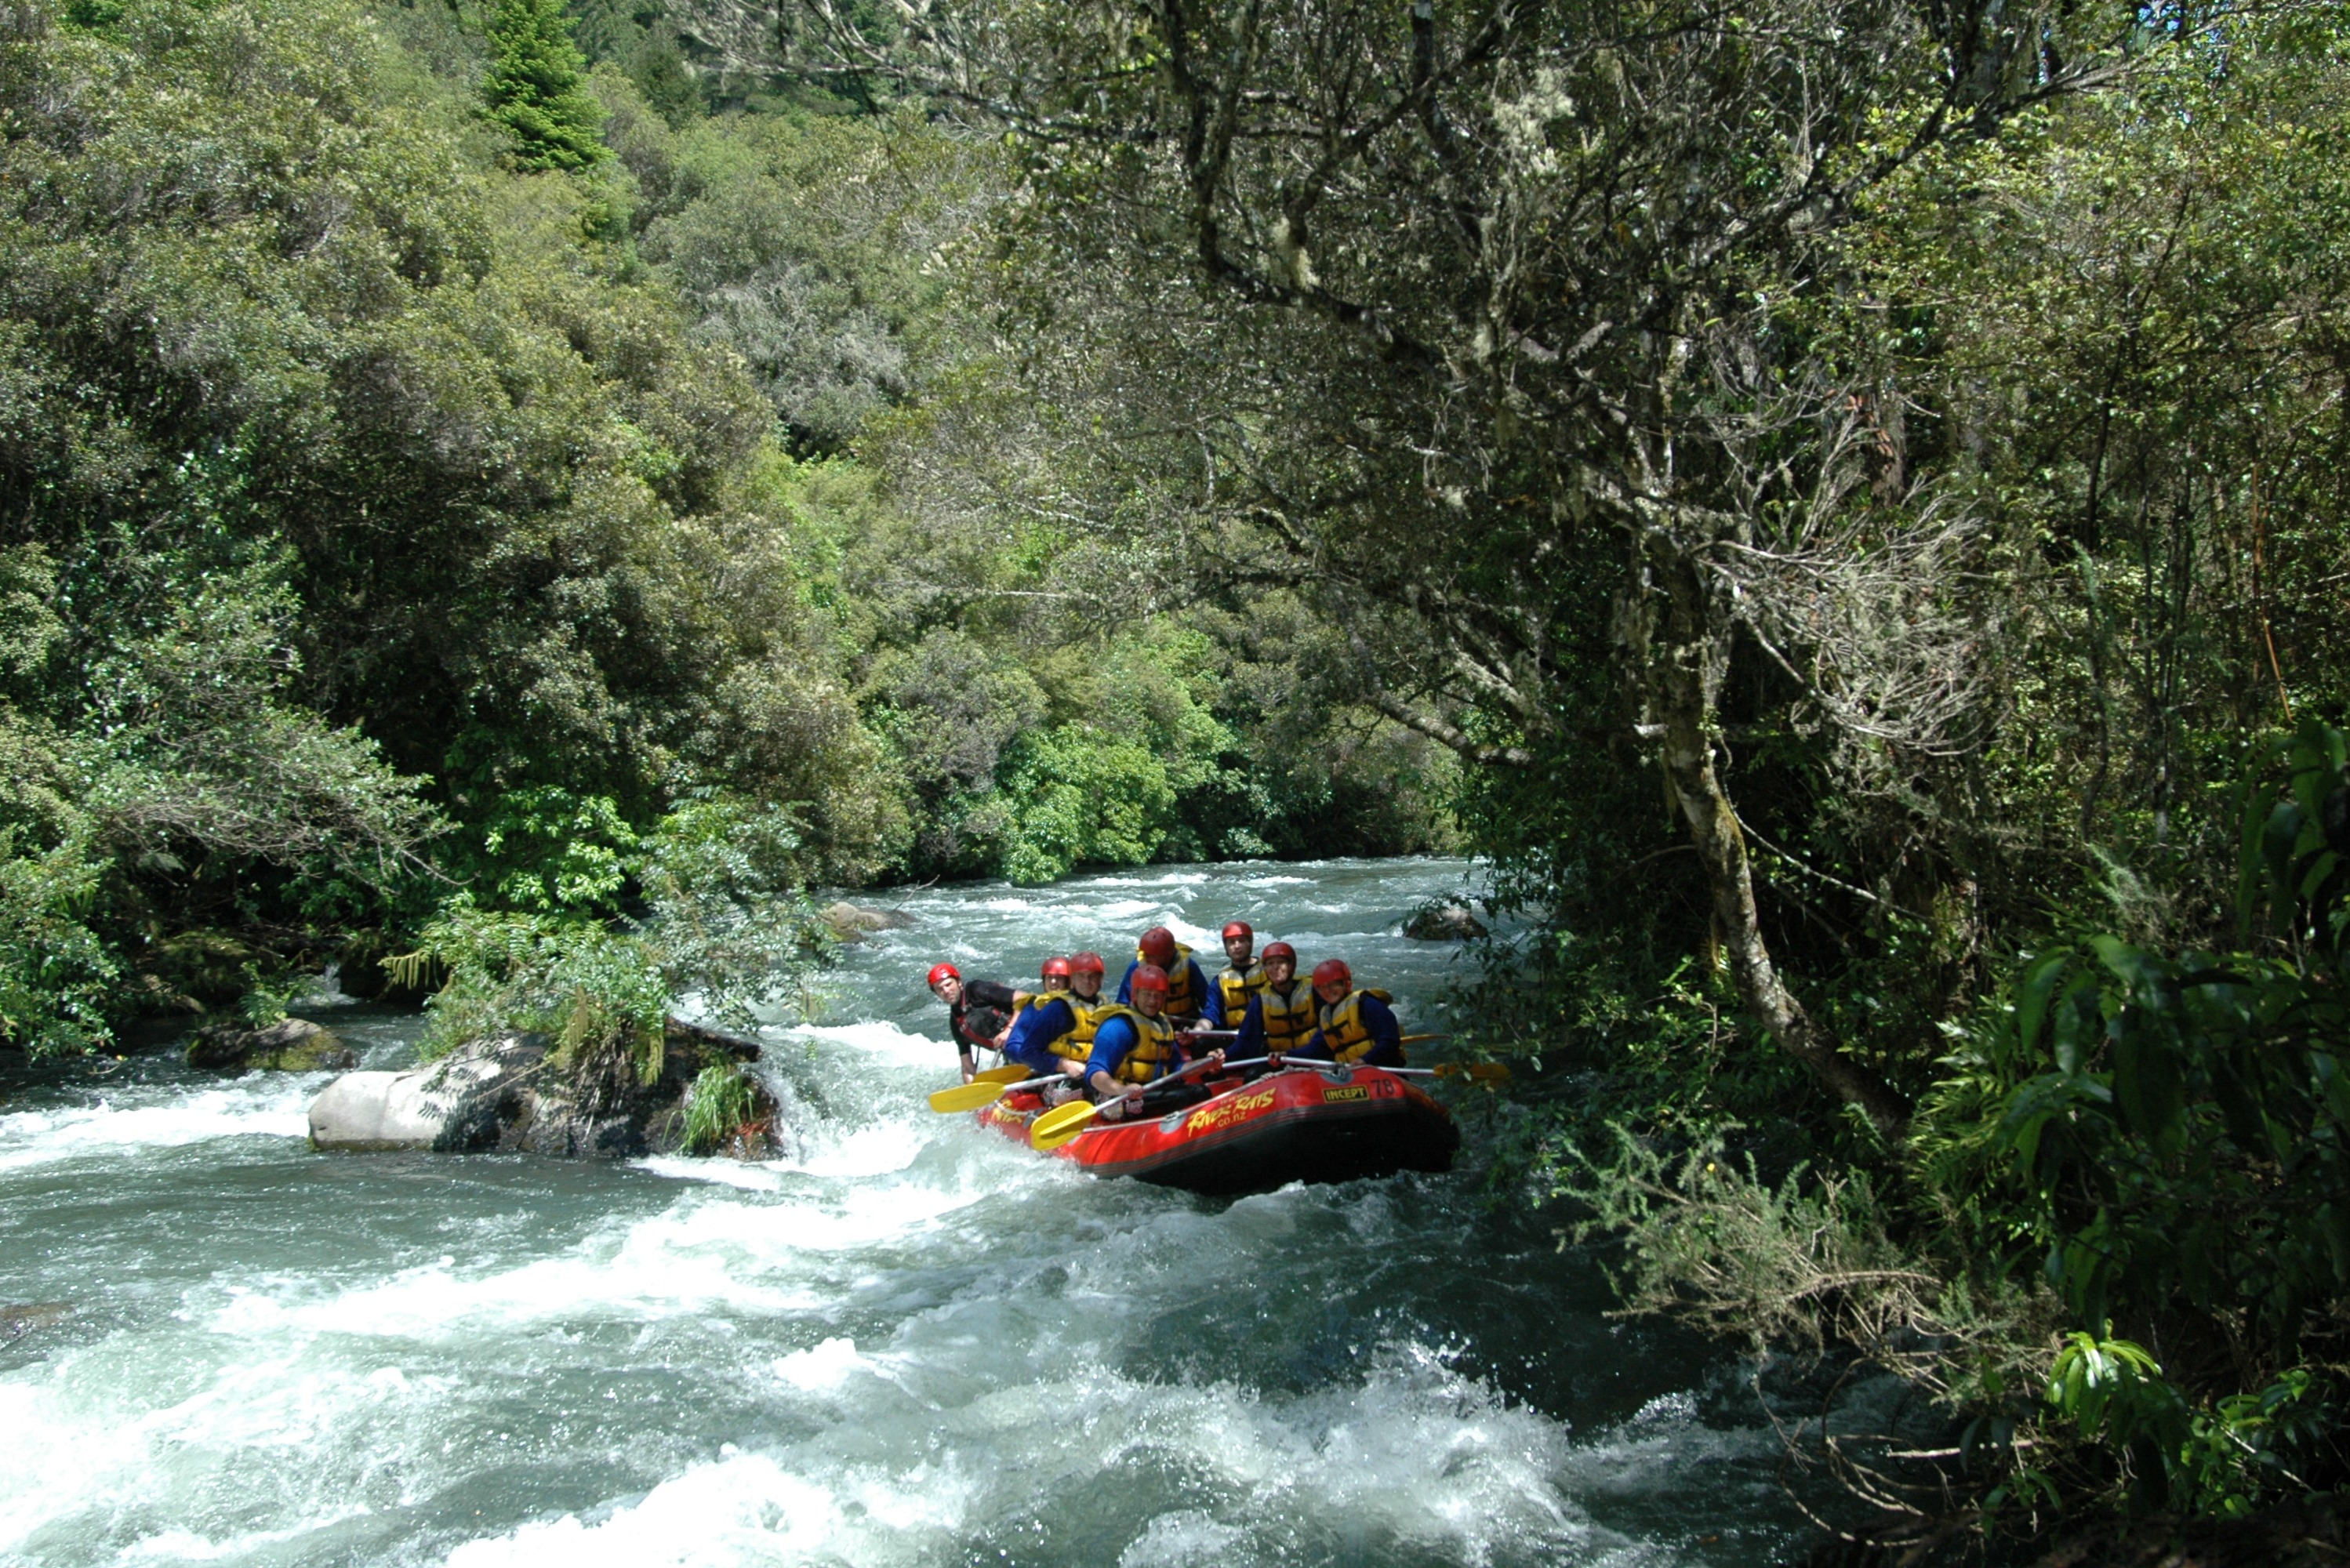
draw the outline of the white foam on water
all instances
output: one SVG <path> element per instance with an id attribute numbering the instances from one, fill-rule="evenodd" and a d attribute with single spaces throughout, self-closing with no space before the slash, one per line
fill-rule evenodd
<path id="1" fill-rule="evenodd" d="M 776 1359 L 772 1366 L 776 1376 L 786 1383 L 807 1392 L 828 1392 L 839 1390 L 858 1371 L 872 1369 L 873 1364 L 858 1354 L 854 1340 L 844 1335 L 824 1340 L 816 1345 Z"/>
<path id="2" fill-rule="evenodd" d="M 581 1568 L 712 1568 L 741 1563 L 809 1563 L 886 1565 L 918 1561 L 925 1546 L 958 1528 L 977 1499 L 995 1489 L 949 1462 L 895 1470 L 874 1465 L 837 1464 L 800 1475 L 765 1456 L 739 1455 L 696 1467 L 656 1488 L 639 1502 L 591 1526 L 574 1514 L 461 1546 L 446 1559 L 450 1568 L 531 1568 L 556 1560 Z"/>
<path id="3" fill-rule="evenodd" d="M 810 1311 L 832 1299 L 834 1293 L 809 1270 L 775 1278 L 744 1268 L 736 1248 L 696 1244 L 693 1226 L 663 1220 L 640 1223 L 616 1242 L 608 1234 L 592 1237 L 567 1253 L 488 1272 L 462 1269 L 451 1259 L 402 1271 L 381 1283 L 318 1297 L 233 1284 L 227 1303 L 210 1314 L 205 1325 L 218 1333 L 246 1337 L 273 1335 L 286 1331 L 462 1344 L 477 1342 L 484 1329 L 510 1328 L 546 1322 L 619 1318 L 652 1321 L 722 1309 L 754 1314 Z M 730 1242 L 739 1232 L 730 1226 L 721 1233 Z"/>
<path id="4" fill-rule="evenodd" d="M 809 1138 L 816 1151 L 807 1167 L 734 1167 L 713 1183 L 707 1169 L 690 1172 L 703 1178 L 659 1213 L 606 1226 L 558 1254 L 487 1272 L 460 1265 L 453 1257 L 406 1269 L 381 1282 L 327 1294 L 275 1282 L 231 1284 L 204 1324 L 217 1334 L 269 1336 L 286 1331 L 452 1342 L 476 1339 L 483 1329 L 582 1319 L 652 1321 L 719 1311 L 764 1315 L 816 1310 L 838 1302 L 847 1287 L 876 1263 L 893 1264 L 910 1248 L 953 1242 L 943 1223 L 959 1211 L 1003 1192 L 1043 1161 L 994 1159 L 988 1142 L 972 1140 L 980 1159 L 892 1180 L 927 1141 L 911 1124 L 886 1122 L 843 1136 L 827 1151 L 821 1131 Z M 785 1179 L 814 1169 L 838 1177 L 804 1190 L 785 1190 Z M 665 1176 L 706 1162 L 647 1161 Z M 766 1177 L 776 1192 L 737 1192 L 754 1177 Z"/>
<path id="5" fill-rule="evenodd" d="M 1088 917 L 1104 923 L 1113 922 L 1130 923 L 1142 915 L 1155 915 L 1165 907 L 1160 901 L 1128 898 L 1110 901 L 1084 911 Z M 1101 948 L 1106 953 L 1121 944 L 1120 936 L 1114 936 L 1102 939 Z"/>
<path id="6" fill-rule="evenodd" d="M 42 1527 L 75 1515 L 172 1518 L 186 1511 L 191 1494 L 229 1488 L 247 1503 L 267 1498 L 293 1522 L 204 1535 L 176 1521 L 124 1549 L 128 1558 L 217 1559 L 239 1556 L 369 1511 L 350 1496 L 359 1471 L 376 1457 L 336 1452 L 359 1423 L 400 1407 L 412 1413 L 444 1407 L 459 1382 L 449 1376 L 321 1362 L 298 1344 L 259 1357 L 207 1362 L 203 1345 L 144 1339 L 124 1351 L 116 1341 L 68 1351 L 0 1383 L 0 1430 L 9 1434 L 9 1463 L 0 1466 L 0 1561 L 6 1561 Z"/>
<path id="7" fill-rule="evenodd" d="M 1132 873 L 1098 875 L 1059 885 L 1061 888 L 1076 895 L 1092 888 L 1197 888 L 1215 879 L 1211 872 L 1196 868 L 1172 867 L 1158 875 Z"/>
<path id="8" fill-rule="evenodd" d="M 224 1087 L 196 1089 L 132 1086 L 91 1105 L 0 1116 L 0 1172 L 98 1155 L 118 1156 L 137 1150 L 174 1147 L 218 1139 L 246 1137 L 307 1137 L 307 1106 L 332 1075 L 265 1074 Z"/>
<path id="9" fill-rule="evenodd" d="M 1246 1530 L 1219 1521 L 1203 1510 L 1178 1510 L 1152 1519 L 1142 1534 L 1126 1547 L 1118 1558 L 1118 1568 L 1204 1568 L 1225 1563 L 1248 1538 Z"/>
<path id="10" fill-rule="evenodd" d="M 837 1179 L 858 1179 L 884 1176 L 907 1169 L 934 1141 L 937 1130 L 902 1120 L 876 1122 L 860 1127 L 839 1129 L 820 1125 L 805 1134 L 801 1158 L 787 1163 L 789 1168 L 811 1176 Z"/>
<path id="11" fill-rule="evenodd" d="M 783 1185 L 777 1174 L 764 1166 L 719 1157 L 704 1158 L 655 1156 L 630 1162 L 632 1167 L 666 1179 L 729 1187 L 745 1190 L 775 1191 Z"/>
<path id="12" fill-rule="evenodd" d="M 998 896 L 977 900 L 968 904 L 964 908 L 1009 914 L 1027 914 L 1046 907 L 1035 898 L 1011 896 Z"/>
<path id="13" fill-rule="evenodd" d="M 837 1025 L 800 1025 L 788 1031 L 793 1039 L 847 1047 L 885 1065 L 952 1073 L 956 1059 L 953 1046 L 942 1038 L 932 1038 L 884 1021 L 869 1021 Z M 942 1010 L 939 1016 L 941 1033 L 944 1030 L 945 1015 Z"/>
<path id="14" fill-rule="evenodd" d="M 1702 1421 L 1695 1395 L 1683 1392 L 1653 1398 L 1629 1419 L 1574 1448 L 1565 1472 L 1576 1491 L 1638 1498 L 1656 1494 L 1659 1476 L 1709 1466 L 1769 1462 L 1783 1451 L 1772 1430 L 1762 1427 L 1716 1428 Z"/>
<path id="15" fill-rule="evenodd" d="M 1178 917 L 1170 917 L 1164 923 L 1180 943 L 1194 950 L 1194 956 L 1211 978 L 1224 967 L 1221 936 L 1222 921 L 1214 929 L 1192 924 Z"/>
<path id="16" fill-rule="evenodd" d="M 1564 1427 L 1504 1401 L 1420 1346 L 1393 1346 L 1361 1383 L 1275 1404 L 1233 1385 L 1140 1384 L 1110 1372 L 1008 1386 L 946 1408 L 858 1396 L 839 1407 L 861 1417 L 777 1451 L 702 1463 L 631 1504 L 532 1524 L 459 1548 L 450 1568 L 485 1568 L 561 1560 L 577 1564 L 931 1562 L 969 1550 L 973 1533 L 1066 1511 L 1120 1512 L 1135 1463 L 1208 1476 L 1220 1499 L 1137 1521 L 1120 1568 L 1253 1561 L 1275 1553 L 1303 1523 L 1366 1544 L 1399 1541 L 1461 1562 L 1546 1560 L 1571 1549 L 1597 1561 L 1628 1543 L 1587 1521 L 1557 1483 L 1571 1453 Z M 889 1378 L 892 1369 L 838 1336 L 775 1361 L 775 1376 L 795 1394 L 838 1395 L 866 1373 Z M 905 1459 L 878 1465 L 868 1458 L 877 1438 Z"/>
<path id="17" fill-rule="evenodd" d="M 212 1562 L 244 1557 L 266 1547 L 280 1545 L 348 1519 L 364 1516 L 372 1511 L 358 1504 L 328 1511 L 291 1528 L 245 1532 L 217 1540 L 182 1529 L 167 1530 L 134 1542 L 121 1553 L 124 1561 Z"/>

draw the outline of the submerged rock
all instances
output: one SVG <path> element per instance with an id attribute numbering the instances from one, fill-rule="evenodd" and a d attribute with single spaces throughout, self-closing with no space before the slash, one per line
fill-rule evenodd
<path id="1" fill-rule="evenodd" d="M 1428 903 L 1415 909 L 1405 922 L 1402 934 L 1409 939 L 1426 941 L 1453 941 L 1472 940 L 1486 935 L 1486 928 L 1463 903 L 1446 900 Z"/>
<path id="2" fill-rule="evenodd" d="M 650 1085 L 629 1075 L 602 1095 L 587 1099 L 577 1085 L 555 1073 L 548 1061 L 552 1043 L 537 1035 L 506 1034 L 472 1043 L 436 1062 L 404 1072 L 348 1072 L 319 1095 L 309 1108 L 310 1140 L 318 1149 L 341 1151 L 426 1150 L 447 1152 L 513 1151 L 585 1158 L 622 1158 L 673 1151 L 683 1145 L 682 1098 L 695 1077 L 712 1062 L 755 1060 L 761 1052 L 757 1043 L 671 1017 L 665 1024 L 661 1069 Z"/>
<path id="3" fill-rule="evenodd" d="M 288 1017 L 259 1030 L 220 1024 L 200 1031 L 186 1050 L 186 1061 L 192 1067 L 220 1071 L 262 1070 L 300 1072 L 352 1067 L 357 1055 L 330 1031 L 308 1020 Z"/>
<path id="4" fill-rule="evenodd" d="M 862 909 L 846 901 L 837 901 L 819 911 L 819 917 L 831 929 L 837 940 L 846 943 L 860 940 L 864 935 L 879 931 L 910 928 L 917 923 L 915 918 L 901 911 Z"/>
<path id="5" fill-rule="evenodd" d="M 75 1315 L 77 1310 L 69 1302 L 45 1303 L 0 1305 L 0 1345 L 20 1338 L 36 1330 L 54 1326 Z"/>

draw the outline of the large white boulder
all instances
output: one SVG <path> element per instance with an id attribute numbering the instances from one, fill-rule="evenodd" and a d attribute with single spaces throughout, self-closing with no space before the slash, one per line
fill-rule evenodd
<path id="1" fill-rule="evenodd" d="M 308 1113 L 310 1141 L 319 1149 L 377 1151 L 443 1147 L 453 1123 L 475 1096 L 510 1070 L 498 1055 L 460 1056 L 407 1071 L 354 1071 L 337 1078 L 313 1101 Z"/>
<path id="2" fill-rule="evenodd" d="M 308 1116 L 311 1142 L 320 1150 L 365 1151 L 413 1149 L 460 1152 L 496 1149 L 577 1158 L 630 1158 L 676 1147 L 683 1133 L 682 1103 L 696 1075 L 710 1064 L 758 1060 L 758 1043 L 671 1016 L 666 1021 L 660 1069 L 654 1081 L 643 1084 L 625 1064 L 621 1082 L 582 1097 L 581 1086 L 549 1070 L 547 1040 L 536 1035 L 504 1034 L 470 1043 L 435 1063 L 407 1071 L 350 1071 L 331 1084 L 312 1102 Z"/>

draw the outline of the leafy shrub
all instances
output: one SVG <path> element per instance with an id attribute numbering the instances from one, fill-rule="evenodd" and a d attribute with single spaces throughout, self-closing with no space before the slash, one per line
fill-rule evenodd
<path id="1" fill-rule="evenodd" d="M 85 1051 L 111 1042 L 109 1016 L 122 1002 L 120 961 L 81 918 L 95 899 L 103 865 L 77 842 L 43 853 L 17 854 L 15 829 L 0 826 L 0 1038 L 36 1057 Z"/>
<path id="2" fill-rule="evenodd" d="M 465 894 L 451 899 L 423 931 L 418 950 L 385 966 L 401 984 L 414 985 L 431 969 L 446 973 L 446 983 L 431 998 L 424 1055 L 434 1058 L 470 1042 L 507 1032 L 536 1033 L 555 1041 L 551 1060 L 593 1108 L 616 1103 L 631 1079 L 650 1085 L 664 1063 L 664 1019 L 674 999 L 692 992 L 717 1017 L 747 1025 L 757 1005 L 792 996 L 809 966 L 832 950 L 794 877 L 800 843 L 787 813 L 715 799 L 690 803 L 659 823 L 629 866 L 649 905 L 646 919 L 605 922 L 571 911 L 489 910 Z"/>
<path id="3" fill-rule="evenodd" d="M 1139 865 L 1149 861 L 1172 827 L 1177 794 L 1161 759 L 1141 742 L 1114 737 L 1090 726 L 1066 723 L 1050 731 L 1025 734 L 1007 753 L 1005 789 L 1013 803 L 1014 823 L 1002 867 L 1005 877 L 1026 885 L 1050 882 L 1081 865 Z"/>
<path id="4" fill-rule="evenodd" d="M 481 834 L 482 850 L 473 878 L 500 907 L 541 913 L 614 914 L 629 875 L 629 859 L 641 842 L 610 797 L 578 794 L 556 785 L 513 790 L 501 795 Z"/>
<path id="5" fill-rule="evenodd" d="M 421 933 L 421 946 L 394 971 L 408 984 L 427 961 L 444 969 L 450 978 L 430 1001 L 428 1029 L 421 1054 L 432 1059 L 473 1041 L 508 1031 L 542 1033 L 555 1040 L 560 1064 L 575 1067 L 625 1057 L 643 1083 L 658 1075 L 661 1061 L 662 1024 L 670 995 L 652 951 L 639 937 L 574 917 L 483 909 L 461 894 Z"/>
<path id="6" fill-rule="evenodd" d="M 2264 920 L 2274 939 L 2265 950 L 2159 952 L 2102 932 L 2036 954 L 1920 1112 L 1919 1170 L 1951 1213 L 1967 1217 L 1984 1270 L 2038 1270 L 2076 1326 L 2050 1375 L 2051 1408 L 2084 1438 L 2109 1447 L 2140 1501 L 2212 1511 L 2238 1511 L 2284 1477 L 2275 1445 L 2306 1440 L 2332 1426 L 2346 1391 L 2336 1374 L 2311 1369 L 2337 1360 L 2350 1321 L 2350 1015 L 2341 966 L 2350 951 L 2350 771 L 2341 733 L 2310 723 L 2281 748 L 2285 781 L 2252 791 L 2246 808 L 2240 917 L 2247 937 Z M 2173 1375 L 2138 1348 L 2141 1338 L 2165 1345 Z"/>

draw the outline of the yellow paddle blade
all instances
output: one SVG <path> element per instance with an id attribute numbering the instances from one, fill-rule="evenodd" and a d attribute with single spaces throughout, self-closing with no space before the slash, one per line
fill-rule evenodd
<path id="1" fill-rule="evenodd" d="M 1082 1132 L 1101 1109 L 1099 1106 L 1085 1101 L 1076 1101 L 1045 1112 L 1031 1124 L 1029 1137 L 1032 1148 L 1048 1151 L 1072 1140 Z"/>
<path id="2" fill-rule="evenodd" d="M 1448 1063 L 1438 1064 L 1433 1070 L 1437 1075 L 1446 1077 L 1465 1077 L 1476 1082 L 1486 1083 L 1508 1082 L 1513 1078 L 1510 1070 L 1505 1064 L 1495 1063 Z"/>
<path id="3" fill-rule="evenodd" d="M 975 1072 L 973 1082 L 1009 1084 L 1023 1082 L 1034 1075 L 1034 1069 L 1017 1063 L 1014 1063 Z"/>
<path id="4" fill-rule="evenodd" d="M 978 1110 L 993 1104 L 1006 1092 L 1009 1084 L 981 1079 L 966 1085 L 961 1085 L 931 1093 L 928 1103 L 934 1112 L 950 1113 Z"/>

